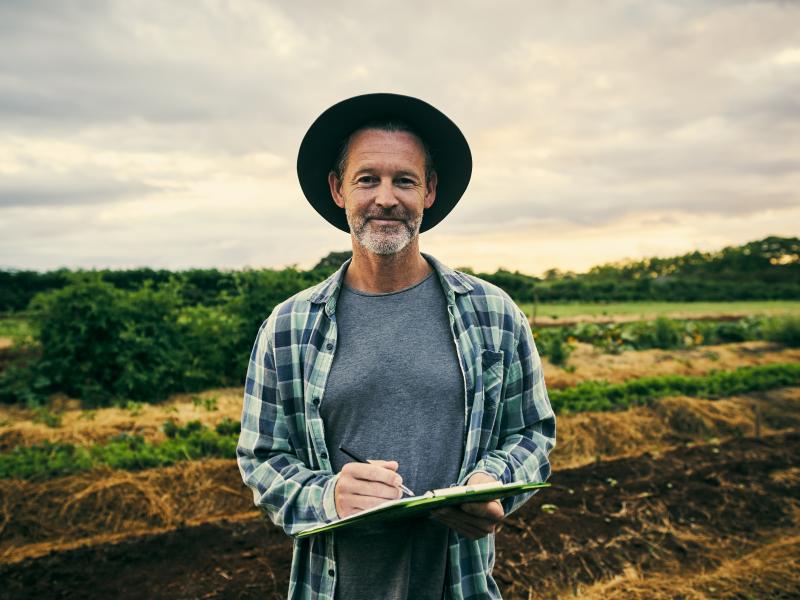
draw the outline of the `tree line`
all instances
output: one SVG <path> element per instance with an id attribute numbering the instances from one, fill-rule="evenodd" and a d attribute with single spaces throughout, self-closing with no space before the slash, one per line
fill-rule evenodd
<path id="1" fill-rule="evenodd" d="M 697 251 L 670 258 L 654 258 L 603 264 L 579 274 L 550 269 L 541 277 L 500 269 L 492 273 L 475 272 L 468 268 L 461 268 L 499 286 L 520 303 L 656 301 L 789 300 L 800 298 L 800 237 L 770 237 L 708 253 Z M 0 270 L 0 313 L 25 311 L 36 294 L 66 287 L 78 278 L 91 274 L 121 290 L 137 290 L 148 281 L 157 287 L 171 282 L 178 285 L 181 302 L 186 305 L 219 306 L 233 296 L 247 290 L 247 281 L 276 279 L 280 281 L 279 290 L 292 293 L 322 280 L 334 272 L 351 252 L 331 252 L 308 271 L 292 267 L 281 270 L 270 269 L 222 270 L 212 268 L 174 271 L 145 268 L 122 270 L 75 271 L 66 269 L 43 272 L 27 270 Z"/>

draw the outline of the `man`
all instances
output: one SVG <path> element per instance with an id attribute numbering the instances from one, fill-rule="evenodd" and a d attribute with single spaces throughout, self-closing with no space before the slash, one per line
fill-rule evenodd
<path id="1" fill-rule="evenodd" d="M 237 457 L 243 480 L 253 490 L 255 504 L 289 536 L 402 496 L 401 483 L 417 493 L 461 483 L 543 481 L 550 475 L 548 455 L 555 442 L 555 421 L 546 390 L 540 361 L 525 315 L 502 290 L 473 276 L 455 271 L 419 250 L 419 233 L 433 227 L 450 212 L 466 189 L 471 173 L 471 152 L 459 128 L 433 106 L 414 98 L 393 94 L 370 94 L 351 98 L 329 108 L 311 126 L 300 147 L 297 173 L 308 201 L 331 224 L 351 234 L 353 257 L 324 282 L 297 294 L 276 307 L 259 330 L 249 364 Z M 289 598 L 500 598 L 493 576 L 495 525 L 529 498 L 530 493 L 506 499 L 441 509 L 421 518 L 344 529 L 294 541 Z M 352 461 L 340 448 L 371 459 L 369 464 Z"/>

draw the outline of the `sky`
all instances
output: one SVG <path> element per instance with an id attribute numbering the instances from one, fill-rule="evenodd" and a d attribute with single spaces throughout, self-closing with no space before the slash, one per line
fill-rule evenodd
<path id="1" fill-rule="evenodd" d="M 75 268 L 310 267 L 329 252 L 350 249 L 350 238 L 320 218 L 303 197 L 295 172 L 298 145 L 310 123 L 328 106 L 353 95 L 381 91 L 418 96 L 445 112 L 462 129 L 472 148 L 474 167 L 470 187 L 445 221 L 421 236 L 420 248 L 452 266 L 487 271 L 504 268 L 538 275 L 551 268 L 583 272 L 596 264 L 719 249 L 772 235 L 800 236 L 800 2 L 666 1 L 370 2 L 363 0 L 269 2 L 250 0 L 206 1 L 74 1 L 0 0 L 0 268 L 31 269 Z"/>

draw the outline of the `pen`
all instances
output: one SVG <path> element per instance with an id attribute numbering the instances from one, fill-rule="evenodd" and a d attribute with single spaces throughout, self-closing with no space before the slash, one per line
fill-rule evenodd
<path id="1" fill-rule="evenodd" d="M 366 460 L 357 456 L 353 452 L 346 449 L 340 445 L 339 450 L 357 462 L 369 464 L 370 463 Z M 403 484 L 400 485 L 403 492 L 411 496 L 416 495 L 410 489 Z"/>

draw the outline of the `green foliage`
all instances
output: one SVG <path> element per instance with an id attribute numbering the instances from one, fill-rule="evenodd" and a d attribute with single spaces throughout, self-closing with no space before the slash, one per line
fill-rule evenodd
<path id="1" fill-rule="evenodd" d="M 735 321 L 702 321 L 676 320 L 660 317 L 654 320 L 607 324 L 583 323 L 570 326 L 540 328 L 536 334 L 536 343 L 541 355 L 549 357 L 555 339 L 568 340 L 572 339 L 593 345 L 608 353 L 617 354 L 624 351 L 652 349 L 671 349 L 754 340 L 772 339 L 789 345 L 797 318 L 787 317 L 749 317 Z M 776 332 L 770 339 L 766 333 L 766 323 L 775 323 L 772 330 L 784 332 L 781 339 Z"/>
<path id="2" fill-rule="evenodd" d="M 240 432 L 241 424 L 238 420 L 233 420 L 227 417 L 226 417 L 216 425 L 215 430 L 218 434 L 223 435 L 234 435 L 238 436 Z"/>
<path id="3" fill-rule="evenodd" d="M 62 424 L 62 420 L 61 415 L 52 412 L 44 407 L 35 407 L 32 420 L 37 423 L 42 423 L 49 427 L 54 428 L 60 427 Z"/>
<path id="4" fill-rule="evenodd" d="M 566 341 L 566 331 L 561 328 L 547 328 L 537 333 L 536 338 L 537 348 L 541 356 L 546 356 L 552 364 L 561 366 L 565 365 L 574 347 Z"/>
<path id="5" fill-rule="evenodd" d="M 763 327 L 765 339 L 792 347 L 800 347 L 800 317 L 796 316 L 782 316 L 767 319 Z"/>
<path id="6" fill-rule="evenodd" d="M 106 466 L 117 469 L 134 470 L 167 466 L 183 460 L 194 460 L 208 457 L 235 458 L 238 432 L 234 432 L 230 423 L 216 429 L 210 429 L 197 421 L 190 422 L 182 427 L 169 420 L 163 426 L 168 439 L 160 443 L 152 443 L 137 435 L 121 434 L 103 444 L 96 444 L 89 447 L 76 446 L 72 444 L 46 442 L 28 447 L 18 447 L 6 453 L 0 453 L 0 478 L 14 478 L 32 480 L 42 480 L 71 474 L 101 466 Z"/>
<path id="7" fill-rule="evenodd" d="M 192 397 L 192 401 L 195 407 L 202 407 L 209 411 L 214 411 L 218 410 L 218 398 L 215 396 L 208 397 L 204 397 L 197 395 Z"/>
<path id="8" fill-rule="evenodd" d="M 785 386 L 796 385 L 800 382 L 800 364 L 772 364 L 766 365 L 741 367 L 733 371 L 718 371 L 705 376 L 665 376 L 641 378 L 615 385 L 604 381 L 588 381 L 563 390 L 552 390 L 548 392 L 552 407 L 557 413 L 620 410 L 631 406 L 648 405 L 664 396 L 680 394 L 692 397 L 714 398 Z"/>

